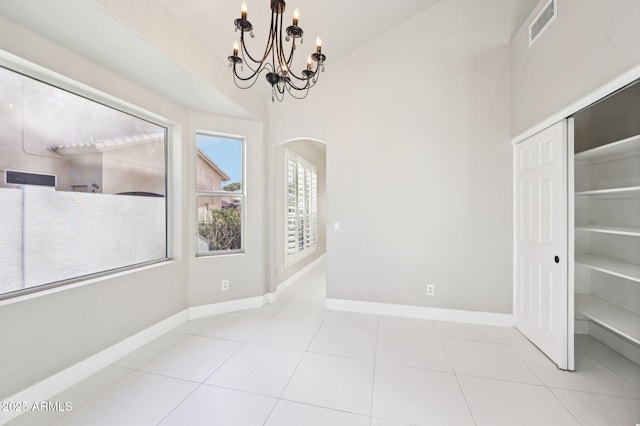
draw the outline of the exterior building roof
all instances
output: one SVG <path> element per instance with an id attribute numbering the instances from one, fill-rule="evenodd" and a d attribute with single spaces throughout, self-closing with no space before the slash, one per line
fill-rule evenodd
<path id="1" fill-rule="evenodd" d="M 159 131 L 134 135 L 130 135 L 77 144 L 62 144 L 49 146 L 48 149 L 60 155 L 70 155 L 96 153 L 153 142 L 164 140 L 165 135 L 165 131 Z"/>
<path id="2" fill-rule="evenodd" d="M 208 156 L 203 151 L 198 148 L 197 151 L 197 155 L 215 171 L 222 177 L 222 181 L 228 181 L 232 179 Z"/>

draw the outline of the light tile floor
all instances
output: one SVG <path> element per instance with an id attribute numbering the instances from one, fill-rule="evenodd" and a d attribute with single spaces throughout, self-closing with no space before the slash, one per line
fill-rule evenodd
<path id="1" fill-rule="evenodd" d="M 298 284 L 281 294 L 277 303 L 262 308 L 190 321 L 59 395 L 51 401 L 72 401 L 74 409 L 68 413 L 29 413 L 13 421 L 11 426 L 68 425 L 96 426 L 197 425 L 232 426 L 255 425 L 280 426 L 535 425 L 580 425 L 633 426 L 640 422 L 640 368 L 588 336 L 577 336 L 577 373 L 561 372 L 515 329 L 328 311 L 324 307 L 325 281 L 324 266 L 319 266 L 302 278 Z"/>

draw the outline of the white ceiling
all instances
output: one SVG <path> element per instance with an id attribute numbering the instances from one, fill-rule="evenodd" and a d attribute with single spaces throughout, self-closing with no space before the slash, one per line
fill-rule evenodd
<path id="1" fill-rule="evenodd" d="M 105 11 L 96 0 L 59 0 L 53 1 L 31 0 L 0 0 L 0 13 L 13 20 L 87 57 L 91 60 L 169 99 L 191 108 L 228 115 L 247 116 L 246 112 L 234 100 L 224 96 L 211 83 L 198 78 L 187 69 L 141 37 L 139 33 Z M 300 48 L 301 65 L 314 48 L 316 35 L 323 39 L 323 51 L 328 57 L 327 66 L 420 13 L 444 1 L 459 0 L 396 0 L 392 2 L 380 0 L 289 0 L 284 20 L 285 25 L 289 25 L 293 11 L 298 6 L 300 13 L 300 25 L 305 32 L 304 44 Z M 233 20 L 239 16 L 241 0 L 149 0 L 164 6 L 180 20 L 209 47 L 217 59 L 225 63 L 238 34 L 234 32 Z M 540 0 L 473 0 L 483 2 L 501 18 L 505 32 L 513 35 Z M 248 19 L 253 23 L 256 38 L 249 47 L 257 52 L 264 48 L 270 15 L 270 0 L 245 0 L 248 6 Z M 257 90 L 255 94 L 269 100 L 269 90 Z"/>
<path id="2" fill-rule="evenodd" d="M 301 48 L 304 52 L 312 53 L 315 48 L 315 40 L 318 35 L 323 41 L 323 50 L 331 61 L 336 60 L 443 0 L 398 0 L 390 1 L 354 0 L 345 1 L 337 0 L 288 0 L 283 20 L 285 26 L 291 25 L 292 14 L 297 6 L 300 13 L 299 25 L 305 33 L 304 42 Z M 234 20 L 240 17 L 241 0 L 214 1 L 210 0 L 159 0 L 163 4 L 185 23 L 220 56 L 226 57 L 231 53 L 233 42 L 239 38 L 239 33 L 234 32 Z M 256 50 L 264 49 L 270 21 L 270 0 L 244 0 L 248 8 L 248 20 L 253 24 L 255 37 Z M 305 54 L 302 57 L 303 63 L 309 55 Z"/>

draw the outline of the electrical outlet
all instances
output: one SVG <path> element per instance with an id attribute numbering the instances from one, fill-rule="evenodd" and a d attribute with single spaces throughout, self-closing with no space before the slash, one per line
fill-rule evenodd
<path id="1" fill-rule="evenodd" d="M 428 296 L 434 296 L 435 292 L 435 285 L 431 284 L 428 284 L 426 287 L 426 292 Z"/>
<path id="2" fill-rule="evenodd" d="M 227 291 L 229 288 L 229 280 L 222 280 L 221 283 L 221 290 L 223 291 Z"/>

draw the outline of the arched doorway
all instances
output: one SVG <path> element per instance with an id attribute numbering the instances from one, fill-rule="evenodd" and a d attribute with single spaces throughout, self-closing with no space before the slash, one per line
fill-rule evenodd
<path id="1" fill-rule="evenodd" d="M 327 197 L 326 184 L 326 144 L 322 141 L 310 138 L 296 138 L 284 142 L 274 147 L 273 160 L 274 181 L 273 188 L 274 199 L 271 262 L 275 265 L 271 291 L 281 291 L 294 275 L 324 255 L 326 251 L 326 201 Z"/>

